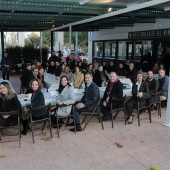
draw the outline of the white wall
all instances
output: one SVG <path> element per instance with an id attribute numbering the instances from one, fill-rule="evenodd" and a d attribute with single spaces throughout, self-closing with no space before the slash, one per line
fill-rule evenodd
<path id="1" fill-rule="evenodd" d="M 166 29 L 170 28 L 170 19 L 157 19 L 155 23 L 134 24 L 134 26 L 132 27 L 116 27 L 113 29 L 107 29 L 94 32 L 89 35 L 91 36 L 88 36 L 88 60 L 91 61 L 92 59 L 92 43 L 93 41 L 104 40 L 109 40 L 128 39 L 128 32 L 142 31 L 149 30 Z"/>

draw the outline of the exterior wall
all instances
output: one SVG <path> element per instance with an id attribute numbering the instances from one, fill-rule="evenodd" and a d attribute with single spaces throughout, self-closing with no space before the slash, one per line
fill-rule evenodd
<path id="1" fill-rule="evenodd" d="M 170 28 L 170 19 L 159 19 L 155 22 L 157 23 L 152 23 L 138 24 L 134 24 L 134 26 L 132 27 L 116 27 L 113 29 L 101 30 L 96 32 L 95 31 L 91 37 L 90 35 L 89 41 L 106 40 L 111 40 L 128 39 L 128 32 L 143 31 L 148 30 L 152 30 L 161 29 Z"/>
<path id="2" fill-rule="evenodd" d="M 93 56 L 92 55 L 93 51 L 92 47 L 93 43 L 93 41 L 106 40 L 115 40 L 128 39 L 128 32 L 142 31 L 149 30 L 166 29 L 170 28 L 170 19 L 158 19 L 157 18 L 156 23 L 152 23 L 138 24 L 134 24 L 134 26 L 132 27 L 116 27 L 113 29 L 107 29 L 94 32 L 89 35 L 88 44 L 88 49 L 89 59 L 87 60 L 91 61 Z"/>

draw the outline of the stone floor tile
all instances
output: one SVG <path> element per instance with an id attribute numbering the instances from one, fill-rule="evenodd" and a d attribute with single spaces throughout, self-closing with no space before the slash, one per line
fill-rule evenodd
<path id="1" fill-rule="evenodd" d="M 25 170 L 29 169 L 42 170 L 83 170 L 109 170 L 148 170 L 153 165 L 159 166 L 161 170 L 169 170 L 170 164 L 170 131 L 168 127 L 162 126 L 161 123 L 165 121 L 166 114 L 166 108 L 162 108 L 162 119 L 158 117 L 156 112 L 152 112 L 152 123 L 149 123 L 146 112 L 141 114 L 141 127 L 138 126 L 137 118 L 135 115 L 133 124 L 124 126 L 123 115 L 121 111 L 114 122 L 114 129 L 111 128 L 111 122 L 104 122 L 104 130 L 101 129 L 101 126 L 96 117 L 93 118 L 85 130 L 80 133 L 75 134 L 70 132 L 68 127 L 66 128 L 63 126 L 60 131 L 60 137 L 59 139 L 56 133 L 56 129 L 53 129 L 53 137 L 50 142 L 41 140 L 43 135 L 39 129 L 35 129 L 35 144 L 33 144 L 30 131 L 26 136 L 22 136 L 21 141 L 21 148 L 18 148 L 18 142 L 0 143 L 0 154 L 4 154 L 6 158 L 0 158 L 0 170 Z M 18 92 L 18 87 L 16 81 L 17 79 L 19 83 L 19 76 L 11 76 L 10 79 L 11 83 L 14 84 L 14 89 Z M 48 133 L 45 135 L 49 135 L 49 129 L 44 130 Z M 115 143 L 119 143 L 122 147 L 118 147 Z M 38 125 L 34 128 L 41 127 L 41 125 Z"/>

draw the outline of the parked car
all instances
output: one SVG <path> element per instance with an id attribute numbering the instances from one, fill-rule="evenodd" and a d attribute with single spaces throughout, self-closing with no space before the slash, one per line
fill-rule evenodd
<path id="1" fill-rule="evenodd" d="M 87 59 L 87 57 L 84 52 L 78 52 L 78 60 L 81 61 L 84 59 Z M 70 53 L 74 55 L 74 57 L 73 57 L 75 61 L 76 59 L 76 52 L 74 51 L 75 52 Z M 65 62 L 67 57 L 64 57 L 64 62 Z"/>

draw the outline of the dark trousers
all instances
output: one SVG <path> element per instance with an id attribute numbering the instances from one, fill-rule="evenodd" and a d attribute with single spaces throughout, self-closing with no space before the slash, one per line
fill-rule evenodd
<path id="1" fill-rule="evenodd" d="M 111 115 L 110 114 L 111 106 L 110 102 L 109 104 L 108 102 L 106 106 L 103 105 L 103 101 L 100 106 L 100 110 L 102 114 L 106 117 L 110 117 Z"/>
<path id="2" fill-rule="evenodd" d="M 2 71 L 2 76 L 5 81 L 6 74 L 7 76 L 7 80 L 9 80 L 10 70 L 9 68 L 3 68 Z"/>
<path id="3" fill-rule="evenodd" d="M 84 107 L 85 108 L 78 109 L 75 105 L 74 108 L 74 113 L 76 124 L 80 124 L 80 120 L 79 113 L 84 112 L 89 112 L 88 108 Z"/>
<path id="4" fill-rule="evenodd" d="M 110 102 L 106 104 L 108 105 L 104 106 L 103 103 L 103 101 L 100 106 L 100 110 L 104 116 L 109 117 L 111 116 L 111 112 L 110 114 L 111 110 L 111 103 Z M 112 103 L 112 109 L 114 109 L 115 107 L 115 109 L 120 107 L 121 103 L 120 101 L 115 101 L 113 102 Z"/>
<path id="5" fill-rule="evenodd" d="M 133 96 L 133 97 L 128 100 L 125 105 L 126 115 L 127 117 L 132 116 L 132 113 L 134 109 L 137 104 L 137 102 L 138 98 Z M 141 100 L 139 104 L 139 106 L 140 108 L 145 106 L 146 100 Z"/>

